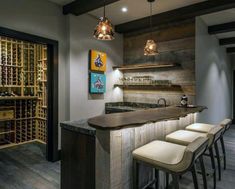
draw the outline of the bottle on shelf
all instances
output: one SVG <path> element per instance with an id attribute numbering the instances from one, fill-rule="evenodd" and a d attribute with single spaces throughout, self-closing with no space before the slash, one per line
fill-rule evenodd
<path id="1" fill-rule="evenodd" d="M 185 95 L 184 94 L 181 98 L 181 106 L 186 107 L 188 106 L 188 97 Z"/>

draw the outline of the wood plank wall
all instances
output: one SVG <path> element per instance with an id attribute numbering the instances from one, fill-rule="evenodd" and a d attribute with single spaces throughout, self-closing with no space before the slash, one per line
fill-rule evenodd
<path id="1" fill-rule="evenodd" d="M 150 33 L 135 33 L 129 34 L 124 36 L 124 65 L 137 64 L 162 63 L 171 62 L 178 63 L 182 66 L 174 68 L 167 68 L 142 72 L 127 72 L 123 75 L 129 77 L 136 76 L 141 76 L 148 75 L 152 76 L 157 80 L 171 80 L 173 84 L 177 84 L 181 85 L 181 90 L 154 90 L 150 91 L 142 90 L 124 90 L 124 101 L 126 101 L 156 103 L 158 99 L 163 97 L 167 100 L 167 104 L 172 105 L 180 103 L 180 99 L 183 94 L 186 94 L 189 98 L 189 103 L 195 103 L 195 20 L 190 20 L 172 25 L 165 26 L 157 29 L 153 31 L 153 37 L 158 44 L 160 54 L 152 57 L 144 56 L 143 50 L 146 42 L 150 37 Z"/>

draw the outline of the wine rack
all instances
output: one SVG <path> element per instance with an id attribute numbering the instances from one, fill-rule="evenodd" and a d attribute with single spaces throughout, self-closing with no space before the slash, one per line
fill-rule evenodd
<path id="1" fill-rule="evenodd" d="M 47 115 L 47 92 L 46 94 L 47 88 L 47 51 L 46 47 L 40 46 L 36 47 L 38 48 L 37 51 L 39 52 L 38 56 L 37 71 L 38 69 L 37 76 L 37 87 L 38 101 L 37 110 L 38 114 L 37 127 L 38 125 L 37 137 L 38 139 L 43 141 L 46 142 L 46 135 Z"/>
<path id="2" fill-rule="evenodd" d="M 0 144 L 18 144 L 34 140 L 38 140 L 45 143 L 47 138 L 46 134 L 47 130 L 46 128 L 47 122 L 47 52 L 47 47 L 44 45 L 27 42 L 5 37 L 0 37 Z M 5 113 L 12 115 L 11 120 L 4 117 Z"/>

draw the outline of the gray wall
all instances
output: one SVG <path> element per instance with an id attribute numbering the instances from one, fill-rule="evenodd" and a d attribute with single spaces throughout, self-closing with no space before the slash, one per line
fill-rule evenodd
<path id="1" fill-rule="evenodd" d="M 99 115 L 104 113 L 104 108 L 105 102 L 117 101 L 123 101 L 122 91 L 117 88 L 113 89 L 114 83 L 120 79 L 121 74 L 118 70 L 114 71 L 112 68 L 113 65 L 118 65 L 122 64 L 123 60 L 123 40 L 121 35 L 116 34 L 115 40 L 106 42 L 98 41 L 93 38 L 93 34 L 94 28 L 97 24 L 97 20 L 92 17 L 88 15 L 84 15 L 77 17 L 71 15 L 69 16 L 70 34 L 69 32 L 70 42 L 70 85 L 70 120 L 76 120 L 83 119 Z M 106 84 L 106 93 L 103 95 L 90 95 L 88 87 L 88 53 L 90 49 L 98 50 L 107 53 L 107 66 L 106 75 L 107 79 Z"/>
<path id="2" fill-rule="evenodd" d="M 19 31 L 44 37 L 60 41 L 59 42 L 59 121 L 63 121 L 69 119 L 69 100 L 66 88 L 66 82 L 68 82 L 68 75 L 66 72 L 68 64 L 67 57 L 67 49 L 68 41 L 66 37 L 66 30 L 68 29 L 66 25 L 66 17 L 62 13 L 62 8 L 55 4 L 45 0 L 2 0 L 0 3 L 0 26 L 12 29 Z"/>
<path id="3" fill-rule="evenodd" d="M 219 46 L 218 39 L 212 35 L 208 35 L 208 27 L 203 21 L 200 17 L 196 19 L 196 101 L 198 105 L 204 105 L 208 107 L 208 110 L 201 113 L 198 117 L 198 122 L 204 122 L 214 124 L 219 123 L 223 119 L 227 117 L 231 117 L 232 113 L 232 68 L 230 60 L 228 56 L 224 47 Z"/>

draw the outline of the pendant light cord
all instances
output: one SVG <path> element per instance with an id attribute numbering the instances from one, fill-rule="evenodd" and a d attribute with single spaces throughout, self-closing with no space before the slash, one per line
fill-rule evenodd
<path id="1" fill-rule="evenodd" d="M 104 12 L 103 13 L 105 19 L 106 16 L 106 0 L 104 0 Z"/>
<path id="2" fill-rule="evenodd" d="M 152 31 L 153 33 L 152 28 L 152 2 L 150 2 L 150 34 L 152 39 L 153 34 Z"/>

